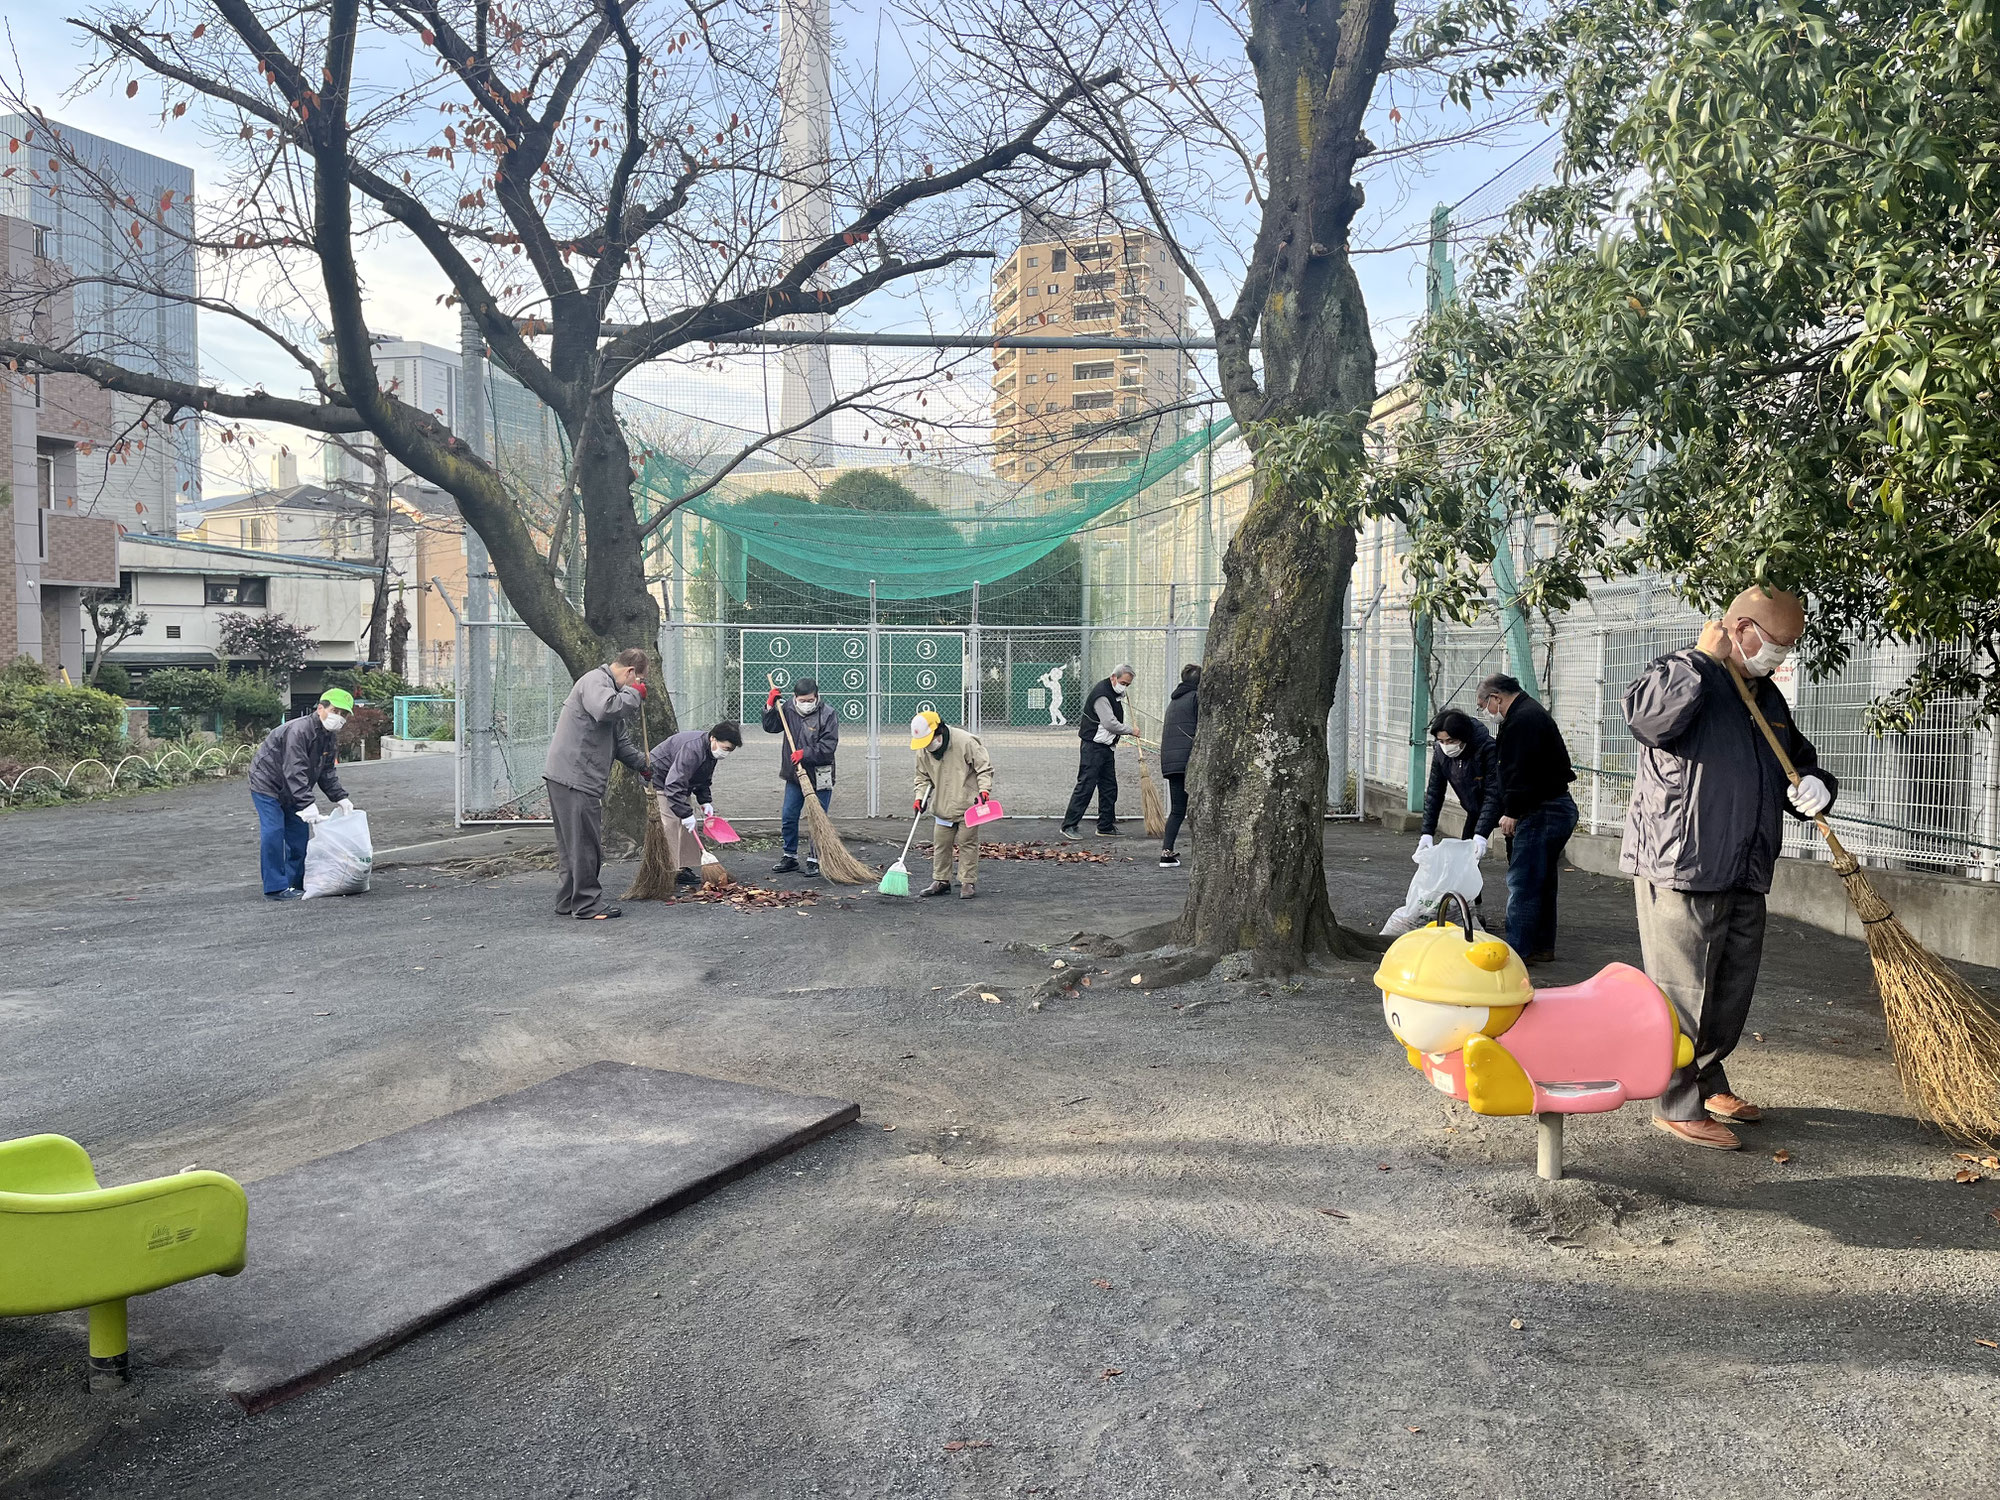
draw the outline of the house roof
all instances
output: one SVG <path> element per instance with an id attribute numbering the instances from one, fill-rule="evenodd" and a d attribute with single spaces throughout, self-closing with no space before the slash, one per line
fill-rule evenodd
<path id="1" fill-rule="evenodd" d="M 376 577 L 380 571 L 373 566 L 333 561 L 328 559 L 226 546 L 155 534 L 135 535 L 127 533 L 121 540 L 121 549 L 126 546 L 157 546 L 190 553 L 264 565 L 280 563 L 305 569 L 366 578 Z M 191 564 L 199 561 L 199 557 L 190 559 Z"/>

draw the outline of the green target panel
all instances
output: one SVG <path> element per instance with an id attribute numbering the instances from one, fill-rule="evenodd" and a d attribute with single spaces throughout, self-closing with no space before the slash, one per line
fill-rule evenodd
<path id="1" fill-rule="evenodd" d="M 844 725 L 865 725 L 868 719 L 869 669 L 868 636 L 864 630 L 745 630 L 741 638 L 741 689 L 745 715 L 750 716 L 768 693 L 767 680 L 787 691 L 802 676 L 817 680 L 822 698 L 834 706 Z M 881 720 L 886 729 L 897 729 L 928 707 L 951 723 L 963 716 L 964 637 L 961 632 L 911 633 L 884 631 L 878 637 L 879 662 L 885 674 Z"/>

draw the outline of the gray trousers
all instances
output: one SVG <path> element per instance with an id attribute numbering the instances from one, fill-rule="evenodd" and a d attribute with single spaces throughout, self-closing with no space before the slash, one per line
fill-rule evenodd
<path id="1" fill-rule="evenodd" d="M 602 799 L 545 777 L 554 828 L 559 877 L 556 905 L 557 914 L 584 917 L 593 915 L 604 906 L 600 881 L 602 857 Z"/>
<path id="2" fill-rule="evenodd" d="M 1705 1098 L 1733 1091 L 1723 1066 L 1743 1033 L 1756 986 L 1766 926 L 1766 897 L 1748 890 L 1701 893 L 1680 892 L 1639 880 L 1634 882 L 1644 970 L 1673 1002 L 1681 1031 L 1694 1041 L 1694 1061 L 1676 1071 L 1654 1109 L 1657 1118 L 1680 1121 L 1706 1119 Z"/>

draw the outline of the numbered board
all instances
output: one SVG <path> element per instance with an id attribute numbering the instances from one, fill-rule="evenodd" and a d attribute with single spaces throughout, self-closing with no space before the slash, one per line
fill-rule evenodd
<path id="1" fill-rule="evenodd" d="M 835 708 L 843 725 L 865 725 L 868 719 L 869 671 L 868 637 L 866 631 L 841 629 L 745 630 L 741 631 L 741 690 L 744 716 L 755 717 L 768 691 L 767 680 L 788 691 L 799 678 L 812 677 L 819 685 L 821 698 Z M 901 728 L 920 711 L 931 708 L 951 723 L 959 720 L 963 711 L 965 637 L 959 632 L 914 633 L 885 631 L 878 636 L 879 665 L 884 673 L 881 721 L 887 731 Z"/>

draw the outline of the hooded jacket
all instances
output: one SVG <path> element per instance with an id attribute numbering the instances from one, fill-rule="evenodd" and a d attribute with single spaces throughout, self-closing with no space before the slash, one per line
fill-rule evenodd
<path id="1" fill-rule="evenodd" d="M 653 785 L 676 817 L 684 819 L 698 811 L 700 806 L 712 801 L 712 775 L 717 762 L 710 746 L 710 729 L 699 728 L 681 731 L 661 741 L 651 752 L 649 766 Z"/>
<path id="2" fill-rule="evenodd" d="M 250 792 L 271 797 L 290 810 L 301 810 L 313 803 L 315 784 L 325 790 L 330 799 L 337 802 L 347 796 L 335 770 L 338 737 L 327 729 L 315 711 L 285 722 L 271 730 L 253 757 L 248 779 Z"/>
<path id="3" fill-rule="evenodd" d="M 791 702 L 784 700 L 764 712 L 761 723 L 765 732 L 780 736 L 778 772 L 780 781 L 788 785 L 796 784 L 796 775 L 791 759 L 792 746 L 782 737 L 789 719 L 792 739 L 803 754 L 800 764 L 807 772 L 815 790 L 832 786 L 840 731 L 838 713 L 825 699 L 820 698 L 811 714 L 801 716 Z"/>
<path id="4" fill-rule="evenodd" d="M 1185 775 L 1192 753 L 1199 716 L 1198 681 L 1178 683 L 1171 696 L 1163 721 L 1158 752 L 1158 763 L 1162 776 Z"/>
<path id="5" fill-rule="evenodd" d="M 1626 719 L 1639 749 L 1619 864 L 1624 872 L 1652 884 L 1686 892 L 1715 892 L 1739 889 L 1768 894 L 1781 844 L 1788 782 L 1720 661 L 1690 647 L 1655 659 L 1628 688 L 1623 699 Z M 1769 677 L 1749 682 L 1759 707 L 1800 773 L 1811 770 L 1837 794 L 1837 779 L 1819 767 L 1815 748 L 1796 726 L 1789 703 Z"/>
<path id="6" fill-rule="evenodd" d="M 578 678 L 560 710 L 545 760 L 543 779 L 565 785 L 588 796 L 601 797 L 607 789 L 612 761 L 616 758 L 637 775 L 646 775 L 646 756 L 625 725 L 627 716 L 636 717 L 644 700 L 632 687 L 619 687 L 608 666 L 600 666 Z"/>
<path id="7" fill-rule="evenodd" d="M 915 760 L 914 795 L 920 799 L 930 792 L 930 811 L 934 817 L 948 823 L 957 823 L 981 793 L 990 793 L 993 779 L 991 761 L 981 741 L 960 727 L 943 726 L 947 741 L 941 756 L 933 754 L 929 747 L 913 752 Z"/>
<path id="8" fill-rule="evenodd" d="M 1446 757 L 1433 741 L 1429 775 L 1421 833 L 1435 837 L 1448 784 L 1465 811 L 1464 837 L 1490 837 L 1503 811 L 1497 742 L 1484 726 L 1467 716 L 1473 733 L 1458 758 Z"/>

